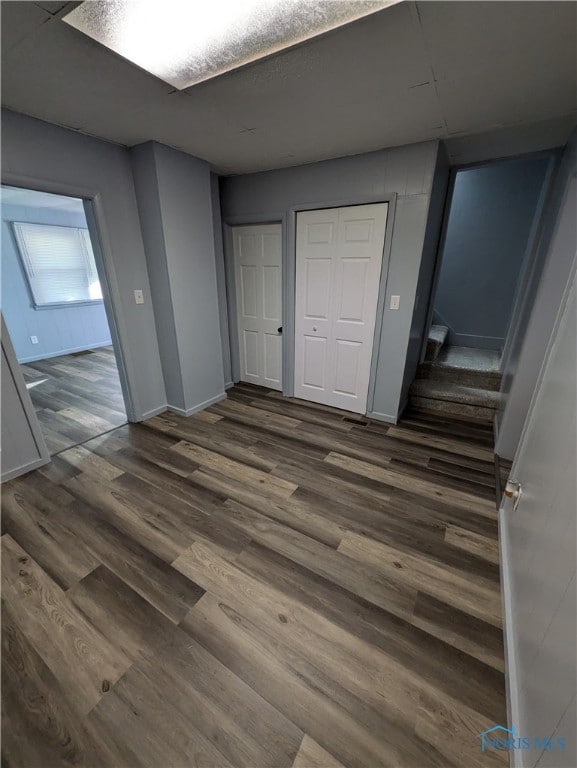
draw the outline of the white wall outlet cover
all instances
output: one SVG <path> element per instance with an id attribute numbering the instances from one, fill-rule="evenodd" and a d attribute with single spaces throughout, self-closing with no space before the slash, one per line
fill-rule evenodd
<path id="1" fill-rule="evenodd" d="M 390 300 L 390 305 L 389 305 L 391 310 L 398 310 L 400 306 L 400 296 L 398 295 L 391 295 Z"/>
<path id="2" fill-rule="evenodd" d="M 141 290 L 134 290 L 134 295 L 135 303 L 138 304 L 144 304 L 144 300 L 143 291 Z"/>
<path id="3" fill-rule="evenodd" d="M 38 337 L 34 335 L 30 336 L 30 338 L 31 344 L 38 344 Z"/>

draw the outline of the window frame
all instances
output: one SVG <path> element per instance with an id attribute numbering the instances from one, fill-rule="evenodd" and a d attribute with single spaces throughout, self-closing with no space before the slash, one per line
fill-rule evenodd
<path id="1" fill-rule="evenodd" d="M 88 241 L 91 245 L 90 236 L 90 232 L 88 227 L 81 227 L 70 225 L 56 224 L 34 221 L 9 220 L 10 228 L 22 270 L 25 280 L 31 303 L 31 307 L 36 311 L 96 305 L 101 305 L 105 302 L 103 298 L 93 299 L 82 299 L 73 301 L 61 302 L 54 302 L 38 303 L 35 296 L 29 271 L 26 256 L 22 251 L 16 225 L 34 225 L 74 230 L 80 233 L 80 238 L 84 240 L 88 237 Z M 101 280 L 98 274 L 95 255 L 93 250 L 95 274 L 100 284 Z M 86 272 L 88 277 L 90 273 L 90 265 L 87 259 Z"/>

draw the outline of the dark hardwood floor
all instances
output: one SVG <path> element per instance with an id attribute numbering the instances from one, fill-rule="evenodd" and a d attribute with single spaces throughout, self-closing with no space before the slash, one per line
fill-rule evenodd
<path id="1" fill-rule="evenodd" d="M 233 389 L 226 400 L 188 419 L 165 413 L 141 425 L 126 425 L 55 457 L 52 463 L 3 487 L 2 585 L 3 589 L 3 757 L 6 767 L 98 766 L 295 768 L 404 766 L 408 768 L 506 766 L 505 753 L 481 752 L 478 732 L 506 719 L 492 435 L 485 426 L 413 414 L 392 427 L 242 384 Z"/>
<path id="2" fill-rule="evenodd" d="M 126 423 L 126 414 L 113 347 L 103 347 L 96 349 L 24 364 L 21 368 L 50 453 L 55 454 Z"/>

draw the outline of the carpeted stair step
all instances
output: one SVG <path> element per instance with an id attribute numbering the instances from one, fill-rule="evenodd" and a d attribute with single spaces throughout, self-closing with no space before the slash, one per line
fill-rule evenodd
<path id="1" fill-rule="evenodd" d="M 437 357 L 446 340 L 449 330 L 447 326 L 439 325 L 432 325 L 429 332 L 426 349 L 425 357 L 425 361 L 430 362 L 434 361 Z"/>
<path id="2" fill-rule="evenodd" d="M 481 421 L 491 422 L 498 406 L 500 397 L 499 393 L 494 391 L 465 386 L 444 381 L 421 379 L 416 379 L 411 388 L 410 397 L 411 406 L 416 409 L 431 413 L 444 413 L 448 415 L 461 416 Z"/>
<path id="3" fill-rule="evenodd" d="M 491 371 L 477 370 L 455 367 L 451 367 L 437 361 L 432 362 L 425 362 L 419 366 L 417 374 L 417 380 L 431 380 L 443 382 L 448 382 L 471 388 L 488 390 L 498 392 L 501 384 L 501 373 L 497 371 Z"/>

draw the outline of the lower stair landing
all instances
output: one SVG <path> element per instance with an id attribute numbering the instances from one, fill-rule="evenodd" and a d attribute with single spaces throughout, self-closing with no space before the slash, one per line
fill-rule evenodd
<path id="1" fill-rule="evenodd" d="M 474 348 L 461 346 L 447 346 L 442 349 L 437 358 L 437 364 L 461 370 L 471 370 L 477 373 L 485 372 L 488 373 L 499 374 L 500 369 L 501 355 L 500 351 Z"/>

